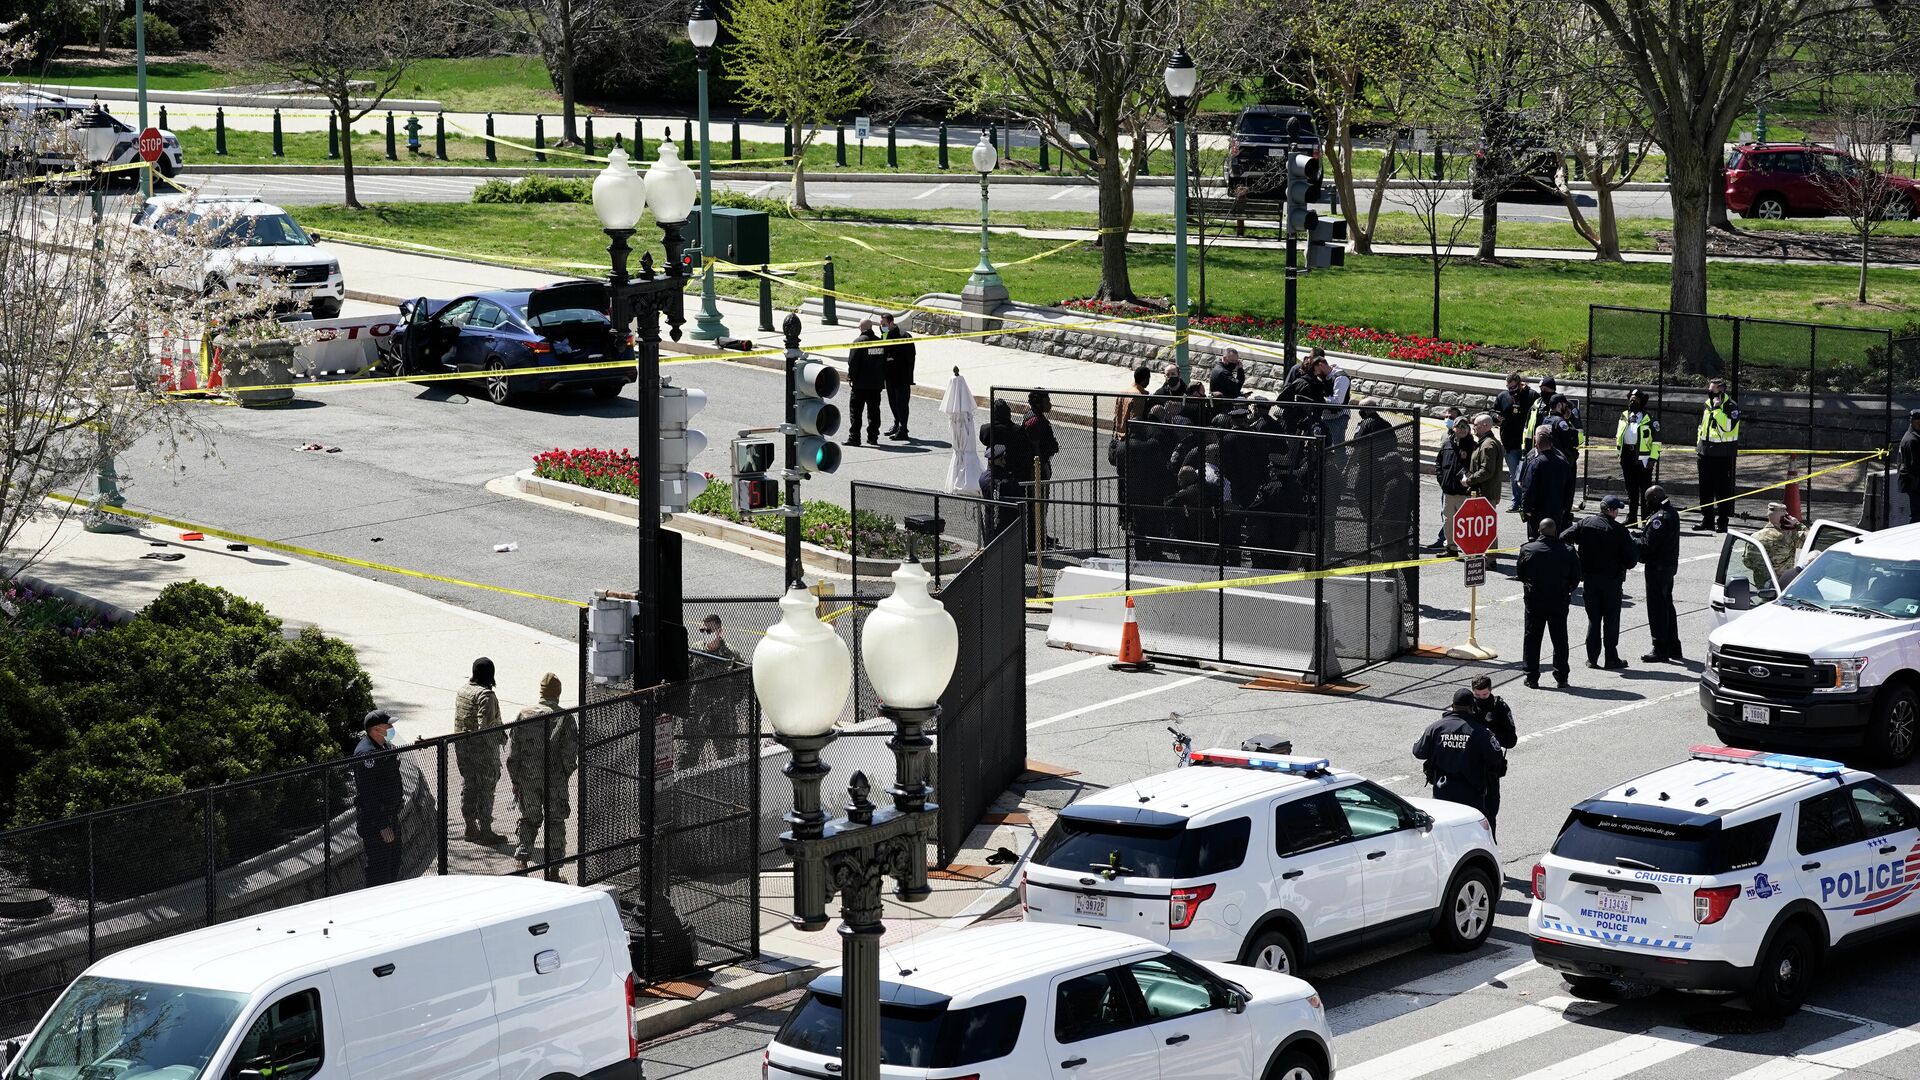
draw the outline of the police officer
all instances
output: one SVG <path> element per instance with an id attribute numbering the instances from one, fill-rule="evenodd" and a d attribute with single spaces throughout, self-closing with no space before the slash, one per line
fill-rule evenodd
<path id="1" fill-rule="evenodd" d="M 1700 488 L 1701 518 L 1698 530 L 1726 532 L 1734 493 L 1734 477 L 1740 432 L 1740 412 L 1738 403 L 1726 393 L 1724 379 L 1714 378 L 1708 382 L 1708 391 L 1697 433 L 1697 465 Z"/>
<path id="2" fill-rule="evenodd" d="M 1619 623 L 1624 581 L 1628 572 L 1639 562 L 1635 539 L 1618 517 L 1628 504 L 1623 497 L 1609 494 L 1603 498 L 1601 512 L 1581 520 L 1564 538 L 1578 549 L 1587 621 L 1586 650 L 1588 668 L 1602 668 L 1601 657 L 1604 648 L 1606 670 L 1620 670 L 1629 666 L 1618 654 Z"/>
<path id="3" fill-rule="evenodd" d="M 1503 698 L 1493 693 L 1491 677 L 1481 674 L 1472 681 L 1471 688 L 1477 704 L 1476 721 L 1487 726 L 1494 739 L 1503 751 L 1512 749 L 1517 745 L 1518 737 L 1512 710 Z M 1497 816 L 1500 804 L 1500 788 L 1499 777 L 1489 777 L 1485 812 L 1497 840 Z"/>
<path id="4" fill-rule="evenodd" d="M 1616 439 L 1621 471 L 1626 489 L 1628 521 L 1640 521 L 1642 495 L 1646 487 L 1651 484 L 1654 469 L 1660 457 L 1659 424 L 1648 410 L 1648 398 L 1644 390 L 1636 389 L 1630 393 L 1626 409 L 1618 419 Z"/>
<path id="5" fill-rule="evenodd" d="M 1534 433 L 1534 449 L 1523 464 L 1522 505 L 1530 541 L 1538 536 L 1540 527 L 1545 521 L 1553 520 L 1560 529 L 1570 525 L 1575 479 L 1573 466 L 1554 446 L 1551 428 L 1543 424 Z"/>
<path id="6" fill-rule="evenodd" d="M 1543 632 L 1551 635 L 1554 650 L 1553 671 L 1556 685 L 1564 689 L 1568 684 L 1567 620 L 1572 591 L 1580 583 L 1580 564 L 1575 552 L 1561 540 L 1559 522 L 1551 517 L 1539 522 L 1539 538 L 1521 547 L 1517 560 L 1516 575 L 1524 587 L 1525 631 L 1523 654 L 1526 687 L 1539 687 L 1540 649 Z"/>
<path id="7" fill-rule="evenodd" d="M 366 714 L 363 723 L 364 733 L 354 751 L 356 830 L 363 844 L 365 884 L 370 887 L 398 881 L 401 867 L 400 815 L 403 803 L 403 788 L 398 755 L 381 754 L 394 746 L 392 719 L 385 710 L 375 710 Z"/>
<path id="8" fill-rule="evenodd" d="M 1553 375 L 1546 375 L 1541 378 L 1537 392 L 1528 411 L 1525 428 L 1527 434 L 1536 431 L 1541 424 L 1546 422 L 1552 411 L 1553 399 L 1558 396 L 1557 383 Z"/>
<path id="9" fill-rule="evenodd" d="M 1496 742 L 1488 725 L 1478 720 L 1480 709 L 1473 691 L 1467 688 L 1458 688 L 1449 707 L 1423 733 L 1413 746 L 1413 757 L 1425 763 L 1424 772 L 1435 797 L 1467 805 L 1488 814 L 1488 792 L 1490 784 L 1506 772 L 1506 757 Z"/>
<path id="10" fill-rule="evenodd" d="M 543 822 L 546 829 L 544 862 L 553 863 L 564 857 L 566 822 L 570 816 L 569 779 L 578 766 L 579 744 L 577 721 L 571 712 L 563 712 L 559 699 L 563 684 L 556 674 L 549 672 L 540 680 L 538 704 L 522 709 L 511 732 L 506 766 L 520 804 L 515 857 L 521 869 L 527 869 Z M 552 716 L 543 724 L 538 718 Z"/>
<path id="11" fill-rule="evenodd" d="M 1652 638 L 1652 649 L 1641 658 L 1648 663 L 1666 662 L 1681 663 L 1685 659 L 1678 635 L 1677 616 L 1673 599 L 1673 584 L 1679 561 L 1679 542 L 1680 520 L 1662 487 L 1655 485 L 1645 492 L 1646 522 L 1639 537 L 1639 555 L 1646 584 L 1649 627 Z"/>
<path id="12" fill-rule="evenodd" d="M 1496 399 L 1494 411 L 1499 418 L 1499 442 L 1505 453 L 1507 471 L 1511 485 L 1510 512 L 1519 513 L 1521 492 L 1519 479 L 1520 465 L 1531 442 L 1531 432 L 1537 424 L 1530 424 L 1529 419 L 1533 414 L 1536 396 L 1519 372 L 1509 372 L 1506 381 L 1506 388 Z"/>
<path id="13" fill-rule="evenodd" d="M 454 732 L 471 736 L 456 743 L 455 753 L 462 784 L 462 811 L 465 824 L 464 840 L 492 845 L 506 840 L 491 829 L 496 789 L 501 771 L 501 755 L 508 738 L 502 728 L 498 699 L 494 690 L 495 674 L 494 663 L 483 656 L 473 662 L 470 681 L 457 692 L 454 710 Z"/>

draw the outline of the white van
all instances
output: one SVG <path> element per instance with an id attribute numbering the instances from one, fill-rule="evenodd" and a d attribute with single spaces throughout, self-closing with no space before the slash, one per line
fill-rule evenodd
<path id="1" fill-rule="evenodd" d="M 511 877 L 435 876 L 395 883 L 246 918 L 128 949 L 93 964 L 70 986 L 7 1065 L 6 1080 L 401 1080 L 405 1078 L 638 1080 L 640 1072 L 632 1019 L 633 979 L 625 934 L 613 897 L 605 891 Z"/>

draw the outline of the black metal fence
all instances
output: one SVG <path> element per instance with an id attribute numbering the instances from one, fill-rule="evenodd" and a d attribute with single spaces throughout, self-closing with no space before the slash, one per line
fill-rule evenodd
<path id="1" fill-rule="evenodd" d="M 112 952 L 166 936 L 388 881 L 432 874 L 532 874 L 583 885 L 612 884 L 633 939 L 635 970 L 651 981 L 686 974 L 698 966 L 757 954 L 757 877 L 748 833 L 757 808 L 749 760 L 736 748 L 757 745 L 758 714 L 746 671 L 648 691 L 597 694 L 584 706 L 517 721 L 485 732 L 429 739 L 370 757 L 345 759 L 0 834 L 0 881 L 17 889 L 44 891 L 0 918 L 0 1034 L 25 1030 L 83 968 Z M 659 751 L 691 743 L 710 743 L 720 751 L 692 768 Z M 467 821 L 478 819 L 504 838 L 469 835 Z"/>
<path id="2" fill-rule="evenodd" d="M 1740 406 L 1742 419 L 1735 490 L 1753 493 L 1733 503 L 1736 516 L 1761 517 L 1767 503 L 1781 498 L 1778 484 L 1819 472 L 1802 483 L 1804 513 L 1843 520 L 1883 521 L 1891 459 L 1860 460 L 1897 440 L 1906 420 L 1896 395 L 1912 392 L 1920 375 L 1920 342 L 1894 340 L 1886 330 L 1595 305 L 1590 308 L 1590 351 L 1584 402 L 1586 436 L 1581 465 L 1587 501 L 1625 490 L 1624 468 L 1615 438 L 1630 390 L 1642 389 L 1660 429 L 1663 455 L 1654 478 L 1684 506 L 1698 500 L 1699 483 L 1693 454 L 1709 378 L 1723 378 Z"/>

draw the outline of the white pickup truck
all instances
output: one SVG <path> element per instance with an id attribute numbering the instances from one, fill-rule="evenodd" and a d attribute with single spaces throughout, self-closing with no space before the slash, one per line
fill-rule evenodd
<path id="1" fill-rule="evenodd" d="M 1920 745 L 1920 523 L 1871 533 L 1823 519 L 1812 524 L 1792 567 L 1775 567 L 1751 535 L 1731 531 L 1724 542 L 1710 596 L 1712 631 L 1699 696 L 1715 733 L 1732 746 L 1804 749 L 1862 749 L 1882 764 L 1901 764 L 1911 759 Z"/>

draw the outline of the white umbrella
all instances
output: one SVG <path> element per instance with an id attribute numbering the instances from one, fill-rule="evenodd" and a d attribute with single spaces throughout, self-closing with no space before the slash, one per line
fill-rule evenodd
<path id="1" fill-rule="evenodd" d="M 947 416 L 952 449 L 948 477 L 948 490 L 955 493 L 978 494 L 978 483 L 985 470 L 977 445 L 974 397 L 965 379 L 956 366 L 939 409 Z"/>

